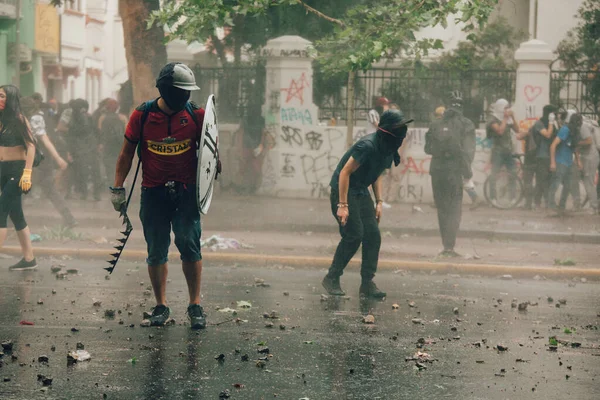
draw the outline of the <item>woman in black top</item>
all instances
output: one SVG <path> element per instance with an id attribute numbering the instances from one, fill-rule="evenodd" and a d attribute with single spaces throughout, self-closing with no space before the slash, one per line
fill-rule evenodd
<path id="1" fill-rule="evenodd" d="M 30 237 L 30 231 L 25 220 L 23 212 L 21 194 L 28 193 L 31 188 L 31 176 L 35 153 L 35 143 L 29 124 L 21 111 L 18 88 L 12 85 L 0 86 L 0 191 L 0 248 L 2 247 L 7 236 L 7 220 L 9 216 L 16 230 L 22 251 L 23 257 L 18 263 L 10 267 L 11 270 L 24 270 L 37 268 L 37 264 L 33 254 L 33 250 Z"/>

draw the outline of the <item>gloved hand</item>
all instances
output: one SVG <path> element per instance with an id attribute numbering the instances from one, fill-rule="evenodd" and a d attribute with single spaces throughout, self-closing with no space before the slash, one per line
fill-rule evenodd
<path id="1" fill-rule="evenodd" d="M 31 177 L 32 173 L 32 169 L 24 169 L 23 172 L 22 176 L 19 182 L 19 186 L 23 192 L 24 193 L 28 193 L 31 189 L 32 185 L 32 181 Z"/>
<path id="2" fill-rule="evenodd" d="M 111 185 L 110 189 L 111 193 L 111 201 L 115 210 L 115 211 L 120 212 L 122 211 L 126 204 L 126 192 L 125 188 L 121 187 L 112 187 Z"/>

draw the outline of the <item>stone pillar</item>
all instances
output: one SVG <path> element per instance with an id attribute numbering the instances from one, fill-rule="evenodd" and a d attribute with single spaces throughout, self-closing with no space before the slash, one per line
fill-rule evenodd
<path id="1" fill-rule="evenodd" d="M 311 193 L 327 192 L 327 181 L 331 178 L 329 164 L 330 159 L 326 151 L 324 132 L 318 132 L 318 109 L 313 103 L 313 75 L 312 60 L 307 52 L 311 42 L 298 36 L 284 36 L 268 41 L 261 54 L 267 59 L 266 69 L 265 102 L 263 110 L 268 134 L 265 143 L 265 155 L 260 193 L 285 197 L 311 197 Z"/>
<path id="2" fill-rule="evenodd" d="M 522 43 L 515 54 L 515 58 L 518 63 L 516 82 L 516 94 L 513 109 L 522 129 L 526 129 L 536 120 L 542 116 L 542 110 L 545 105 L 549 104 L 550 98 L 550 64 L 555 57 L 548 44 L 540 40 L 535 39 Z"/>

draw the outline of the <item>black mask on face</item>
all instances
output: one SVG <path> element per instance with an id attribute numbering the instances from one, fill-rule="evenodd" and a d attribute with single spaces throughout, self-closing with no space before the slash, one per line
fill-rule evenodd
<path id="1" fill-rule="evenodd" d="M 377 131 L 380 138 L 382 146 L 382 150 L 384 154 L 394 154 L 394 162 L 395 166 L 398 166 L 400 162 L 400 158 L 398 154 L 398 150 L 402 144 L 405 138 L 407 133 L 408 128 L 406 125 L 399 128 L 396 128 L 390 131 L 393 134 L 381 131 Z"/>
<path id="2" fill-rule="evenodd" d="M 189 100 L 191 92 L 189 91 L 178 88 L 171 86 L 164 85 L 160 85 L 158 88 L 161 96 L 166 103 L 169 108 L 175 112 L 178 112 L 184 109 L 186 104 Z"/>

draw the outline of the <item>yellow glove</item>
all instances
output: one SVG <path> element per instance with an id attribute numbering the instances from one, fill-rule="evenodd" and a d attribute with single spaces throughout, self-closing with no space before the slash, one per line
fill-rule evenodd
<path id="1" fill-rule="evenodd" d="M 30 190 L 32 186 L 32 179 L 31 181 L 32 170 L 30 169 L 24 169 L 23 172 L 22 176 L 19 182 L 19 187 L 22 189 L 23 193 L 28 193 Z"/>

